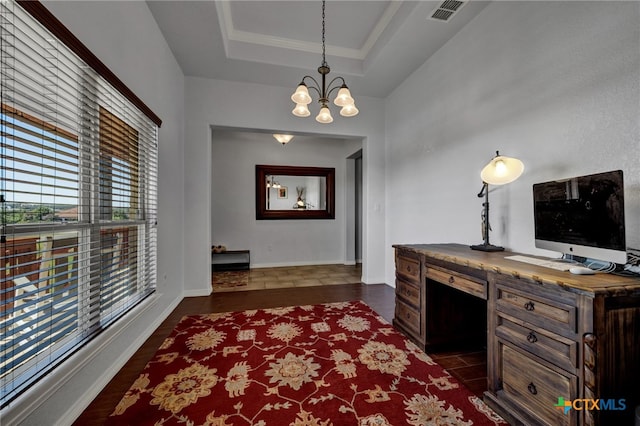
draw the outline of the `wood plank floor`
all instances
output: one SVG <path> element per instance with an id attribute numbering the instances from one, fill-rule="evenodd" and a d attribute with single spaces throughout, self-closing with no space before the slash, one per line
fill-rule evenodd
<path id="1" fill-rule="evenodd" d="M 351 284 L 311 287 L 283 288 L 251 291 L 216 293 L 206 297 L 185 298 L 109 383 L 76 421 L 73 425 L 101 425 L 109 415 L 164 340 L 183 316 L 202 313 L 223 312 L 276 307 L 358 300 L 362 300 L 391 324 L 393 318 L 395 305 L 393 288 L 384 284 L 368 285 L 357 283 Z M 453 352 L 431 355 L 473 391 L 479 394 L 486 389 L 486 352 Z"/>

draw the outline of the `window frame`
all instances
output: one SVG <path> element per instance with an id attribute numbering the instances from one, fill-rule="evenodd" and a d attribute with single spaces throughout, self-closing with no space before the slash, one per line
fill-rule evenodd
<path id="1" fill-rule="evenodd" d="M 7 237 L 18 239 L 25 236 L 41 237 L 75 233 L 76 258 L 71 261 L 69 255 L 60 267 L 67 267 L 72 261 L 77 269 L 77 285 L 74 303 L 68 303 L 75 312 L 75 327 L 72 334 L 66 335 L 47 347 L 48 355 L 38 355 L 14 368 L 16 372 L 32 369 L 39 370 L 38 376 L 28 376 L 21 382 L 6 379 L 2 375 L 1 414 L 29 387 L 54 370 L 77 350 L 91 343 L 100 332 L 133 311 L 138 304 L 154 293 L 157 282 L 157 214 L 158 130 L 162 121 L 38 1 L 6 0 L 2 3 L 2 37 L 11 35 L 12 18 L 29 31 L 28 37 L 35 33 L 37 37 L 54 37 L 53 43 L 42 48 L 48 54 L 61 43 L 66 51 L 56 51 L 63 55 L 77 55 L 70 62 L 75 77 L 80 74 L 80 69 L 87 74 L 82 75 L 82 90 L 68 85 L 62 90 L 74 90 L 64 102 L 75 96 L 84 100 L 84 90 L 88 88 L 92 96 L 89 100 L 90 108 L 78 107 L 77 123 L 73 123 L 74 131 L 66 130 L 68 116 L 63 119 L 65 129 L 38 117 L 40 109 L 24 107 L 33 100 L 24 101 L 19 98 L 27 92 L 21 87 L 15 93 L 4 86 L 5 72 L 9 78 L 22 72 L 19 61 L 14 61 L 14 68 L 2 62 L 3 93 L 0 97 L 1 112 L 33 126 L 74 138 L 77 145 L 77 221 L 64 222 L 42 221 L 35 223 L 7 224 L 3 213 L 1 227 L 4 247 Z M 103 107 L 114 116 L 124 114 L 119 120 L 135 132 L 137 141 L 135 158 L 137 177 L 123 186 L 135 185 L 128 202 L 136 211 L 123 220 L 111 218 L 104 220 L 96 212 L 100 205 L 99 162 L 101 147 L 99 126 L 89 137 L 85 135 L 86 123 L 95 119 L 95 113 Z M 115 309 L 96 310 L 94 302 L 100 299 L 101 287 L 105 279 L 102 258 L 103 244 L 113 244 L 114 238 L 102 235 L 128 229 L 127 243 L 116 236 L 116 245 L 120 244 L 117 258 L 109 260 L 113 264 L 128 266 L 129 270 L 121 274 L 124 290 L 118 290 L 121 304 Z M 8 294 L 4 291 L 9 279 L 3 263 L 3 294 L 1 319 L 5 320 Z M 13 178 L 5 175 L 5 163 L 2 161 L 2 175 L 1 202 L 4 198 L 5 182 L 13 182 Z M 21 14 L 19 20 L 12 14 L 14 10 L 21 9 L 36 20 L 34 25 Z M 13 136 L 2 134 L 0 153 L 4 158 L 6 146 L 15 146 L 5 143 Z M 54 290 L 51 295 L 43 297 L 55 315 Z M 38 299 L 45 289 L 40 287 L 40 277 L 33 298 Z M 54 260 L 47 268 L 57 274 L 58 265 Z M 54 325 L 42 329 L 55 336 Z M 76 68 L 77 59 L 90 68 Z M 10 382 L 12 387 L 5 395 L 5 383 Z M 53 245 L 42 250 L 54 252 Z M 130 293 L 126 291 L 127 286 L 136 288 Z M 69 110 L 55 104 L 63 113 Z M 24 46 L 27 41 L 20 41 L 16 45 Z M 10 100 L 5 104 L 5 92 Z M 59 347 L 63 355 L 56 355 Z M 4 55 L 6 46 L 0 46 Z M 4 320 L 0 330 L 5 331 Z M 39 324 L 42 320 L 38 318 L 34 324 Z M 41 275 L 43 260 L 39 266 Z M 2 251 L 3 262 L 7 259 Z M 37 248 L 35 256 L 41 253 Z"/>

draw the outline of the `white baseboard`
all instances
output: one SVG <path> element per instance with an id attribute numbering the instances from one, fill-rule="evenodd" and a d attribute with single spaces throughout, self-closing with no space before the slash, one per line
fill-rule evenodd
<path id="1" fill-rule="evenodd" d="M 276 267 L 293 267 L 298 266 L 321 265 L 356 265 L 355 261 L 333 260 L 328 261 L 307 261 L 291 262 L 287 262 L 265 263 L 251 264 L 251 269 L 269 268 Z"/>
<path id="2" fill-rule="evenodd" d="M 203 297 L 210 296 L 212 292 L 212 288 L 208 288 L 210 289 L 202 289 L 190 290 L 184 291 L 183 296 L 184 297 Z"/>
<path id="3" fill-rule="evenodd" d="M 377 278 L 377 279 L 369 277 L 364 277 L 363 275 L 362 282 L 365 284 L 385 284 L 389 285 L 384 277 Z"/>

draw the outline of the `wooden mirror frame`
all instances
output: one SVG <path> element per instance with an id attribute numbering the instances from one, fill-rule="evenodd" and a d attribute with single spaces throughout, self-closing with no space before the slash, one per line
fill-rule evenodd
<path id="1" fill-rule="evenodd" d="M 256 220 L 302 219 L 335 219 L 335 168 L 292 166 L 256 165 L 255 169 L 256 183 L 255 187 L 256 201 Z M 268 210 L 266 207 L 266 197 L 265 184 L 267 175 L 286 176 L 316 176 L 325 178 L 326 206 L 326 210 Z"/>

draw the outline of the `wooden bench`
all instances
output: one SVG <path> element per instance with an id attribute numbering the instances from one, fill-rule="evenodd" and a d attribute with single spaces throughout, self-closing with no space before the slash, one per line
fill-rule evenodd
<path id="1" fill-rule="evenodd" d="M 250 267 L 250 250 L 228 250 L 221 252 L 212 252 L 211 257 L 212 271 L 248 270 Z"/>

